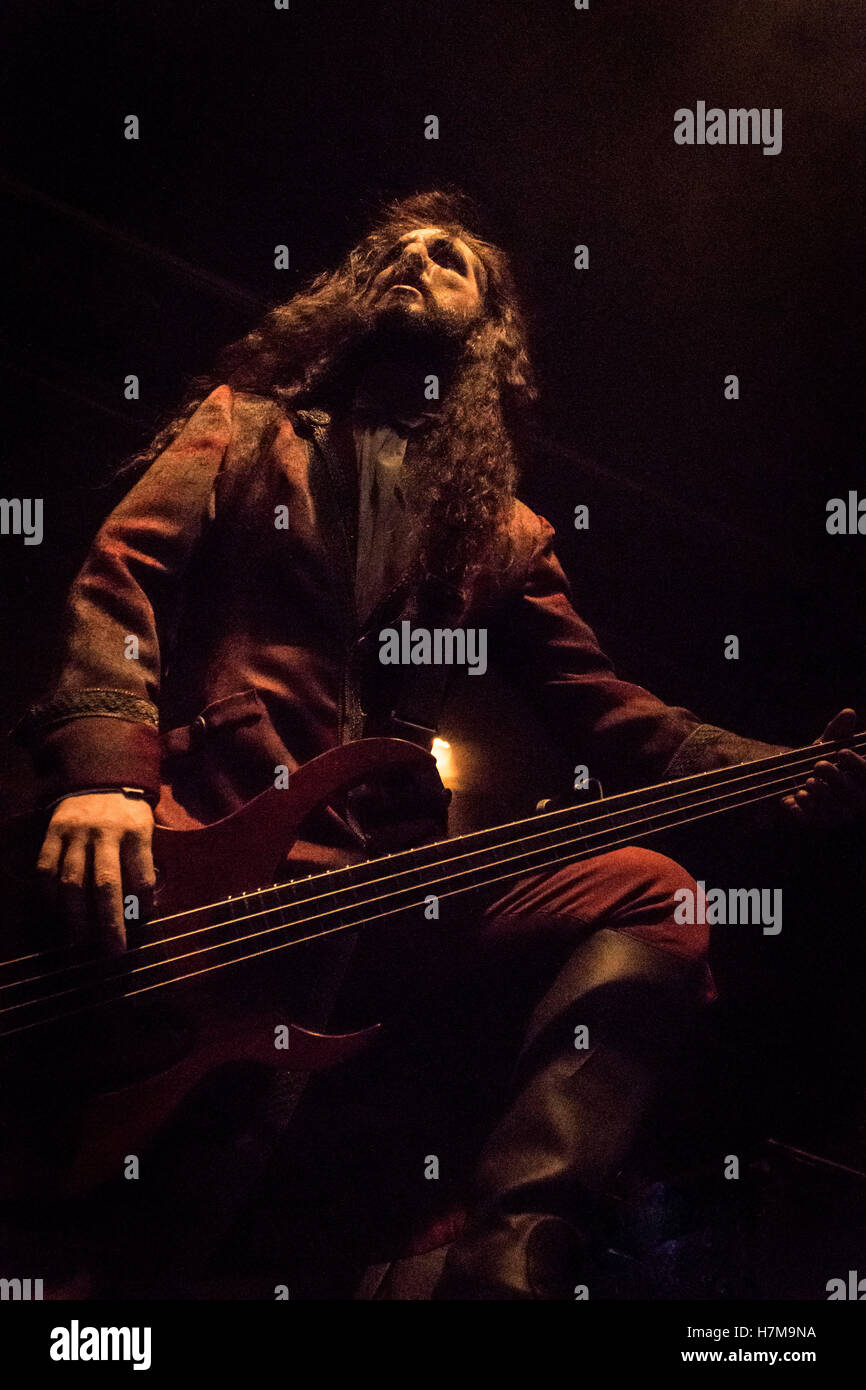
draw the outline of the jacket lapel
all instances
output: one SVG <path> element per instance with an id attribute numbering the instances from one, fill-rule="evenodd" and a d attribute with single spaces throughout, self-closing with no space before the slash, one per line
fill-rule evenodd
<path id="1" fill-rule="evenodd" d="M 341 594 L 346 639 L 352 640 L 359 629 L 355 601 L 355 564 L 358 518 L 358 491 L 353 439 L 349 422 L 335 420 L 324 410 L 298 410 L 297 415 L 309 436 L 311 489 L 316 493 L 316 503 L 322 522 L 322 544 L 327 553 L 334 581 Z"/>

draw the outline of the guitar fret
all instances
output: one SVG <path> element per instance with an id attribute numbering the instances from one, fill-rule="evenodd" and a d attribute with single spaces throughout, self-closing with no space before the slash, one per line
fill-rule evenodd
<path id="1" fill-rule="evenodd" d="M 460 892 L 487 881 L 494 882 L 510 876 L 495 873 L 500 866 L 513 865 L 512 873 L 536 871 L 546 865 L 602 853 L 625 842 L 632 826 L 637 836 L 649 835 L 670 825 L 699 819 L 767 796 L 763 783 L 773 777 L 772 787 L 779 787 L 779 775 L 795 781 L 808 749 L 804 749 L 644 788 L 578 808 L 569 807 L 378 858 L 345 868 L 327 871 L 249 894 L 242 899 L 244 915 L 262 918 L 265 932 L 274 926 L 289 927 L 295 922 L 313 931 L 312 923 L 321 921 L 321 933 L 352 924 L 352 917 L 358 913 L 363 921 L 416 905 L 429 893 Z M 235 900 L 227 900 L 233 921 L 240 915 Z"/>
<path id="2" fill-rule="evenodd" d="M 416 909 L 427 894 L 455 894 L 483 883 L 489 885 L 607 851 L 636 838 L 777 798 L 808 776 L 818 756 L 831 757 L 846 746 L 862 752 L 866 738 L 862 732 L 850 739 L 805 748 L 640 789 L 579 808 L 567 807 L 356 865 L 269 886 L 194 908 L 183 908 L 152 920 L 149 936 L 134 945 L 120 970 L 82 985 L 79 965 L 59 966 L 41 977 L 18 982 L 30 997 L 15 997 L 1 1012 L 0 1033 L 13 1034 L 121 998 L 165 987 L 196 975 L 236 965 L 253 955 L 264 955 L 347 927 L 351 929 L 408 907 Z"/>

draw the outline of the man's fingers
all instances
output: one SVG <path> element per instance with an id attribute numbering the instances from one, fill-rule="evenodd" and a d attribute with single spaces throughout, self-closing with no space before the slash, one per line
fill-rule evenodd
<path id="1" fill-rule="evenodd" d="M 787 815 L 802 825 L 817 825 L 826 828 L 851 821 L 866 811 L 866 759 L 849 748 L 843 748 L 829 758 L 818 758 L 812 774 L 801 788 L 781 799 Z M 829 723 L 817 743 L 849 739 L 855 731 L 857 718 L 854 709 L 846 708 L 839 712 Z"/>
<path id="2" fill-rule="evenodd" d="M 841 769 L 850 780 L 855 790 L 860 808 L 866 808 L 866 760 L 860 755 L 849 749 L 842 749 L 838 756 L 838 764 Z"/>
<path id="3" fill-rule="evenodd" d="M 827 725 L 817 742 L 829 742 L 833 740 L 850 736 L 855 730 L 857 717 L 856 713 L 851 707 L 846 707 L 835 716 Z"/>
<path id="4" fill-rule="evenodd" d="M 138 915 L 141 920 L 147 920 L 152 910 L 155 884 L 155 873 L 153 861 L 150 836 L 143 837 L 139 832 L 125 836 L 122 846 L 122 852 L 125 876 L 124 881 L 127 892 L 135 895 L 139 900 L 139 911 Z"/>
<path id="5" fill-rule="evenodd" d="M 149 851 L 154 816 L 148 803 L 115 792 L 92 792 L 71 795 L 56 805 L 38 859 L 39 875 L 44 881 L 58 885 L 60 901 L 73 935 L 82 944 L 95 942 L 115 952 L 125 948 L 124 890 L 127 848 L 130 854 L 131 886 L 127 891 L 140 896 L 145 903 L 154 878 Z"/>
<path id="6" fill-rule="evenodd" d="M 46 892 L 53 897 L 56 893 L 58 882 L 58 872 L 64 853 L 64 841 L 58 832 L 50 826 L 46 832 L 36 865 L 36 870 Z"/>
<path id="7" fill-rule="evenodd" d="M 790 794 L 782 797 L 782 804 L 785 811 L 793 821 L 802 827 L 806 827 L 811 823 L 810 818 L 803 807 L 796 799 L 795 794 Z"/>
<path id="8" fill-rule="evenodd" d="M 838 767 L 826 760 L 821 760 L 815 765 L 814 777 L 828 788 L 831 796 L 835 798 L 839 807 L 853 812 L 858 809 L 860 798 L 860 791 L 855 781 Z"/>
<path id="9" fill-rule="evenodd" d="M 87 840 L 81 835 L 66 839 L 58 875 L 60 896 L 64 912 L 72 928 L 76 942 L 83 942 L 87 934 L 87 902 L 86 885 L 88 874 L 90 854 Z"/>
<path id="10" fill-rule="evenodd" d="M 805 803 L 808 809 L 814 812 L 816 823 L 828 828 L 839 822 L 841 810 L 838 800 L 824 781 L 820 780 L 814 776 L 807 778 L 804 788 L 798 796 L 805 792 Z"/>
<path id="11" fill-rule="evenodd" d="M 92 876 L 92 898 L 96 922 L 101 940 L 112 953 L 121 953 L 126 946 L 123 904 L 123 893 L 120 860 L 120 842 L 115 836 L 97 836 L 93 843 Z"/>

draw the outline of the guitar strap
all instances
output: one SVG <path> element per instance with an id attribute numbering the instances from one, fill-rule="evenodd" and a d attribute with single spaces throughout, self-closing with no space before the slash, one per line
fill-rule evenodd
<path id="1" fill-rule="evenodd" d="M 409 668 L 395 708 L 391 710 L 389 720 L 392 736 L 410 741 L 430 751 L 434 737 L 438 732 L 443 707 L 451 674 L 450 669 L 444 666 Z"/>
<path id="2" fill-rule="evenodd" d="M 453 671 L 451 665 L 428 665 L 410 666 L 405 669 L 395 707 L 389 712 L 393 736 L 408 739 L 429 751 L 440 724 L 442 711 Z M 446 582 L 428 578 L 421 581 L 416 591 L 411 618 L 413 625 L 431 631 L 438 627 L 453 627 L 458 625 L 465 606 L 462 594 L 457 587 Z"/>

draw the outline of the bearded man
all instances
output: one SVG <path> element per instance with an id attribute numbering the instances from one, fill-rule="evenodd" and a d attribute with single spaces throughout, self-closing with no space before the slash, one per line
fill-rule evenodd
<path id="1" fill-rule="evenodd" d="M 460 201 L 437 191 L 392 203 L 336 271 L 321 275 L 225 353 L 213 378 L 199 381 L 185 407 L 138 460 L 148 467 L 100 530 L 69 596 L 65 645 L 53 694 L 24 718 L 20 734 L 34 752 L 44 806 L 53 808 L 38 867 L 58 887 L 75 930 L 111 950 L 123 950 L 123 894 L 149 895 L 155 882 L 150 847 L 153 820 L 180 828 L 212 823 L 325 749 L 362 736 L 389 734 L 431 746 L 447 673 L 381 663 L 378 634 L 401 623 L 485 630 L 489 658 L 532 697 L 569 754 L 613 791 L 762 757 L 782 750 L 728 733 L 618 677 L 572 605 L 568 583 L 552 549 L 552 528 L 514 497 L 526 415 L 535 394 L 521 313 L 506 255 L 470 229 Z M 521 878 L 474 901 L 448 940 L 456 962 L 481 961 L 488 990 L 518 1005 L 524 1036 L 510 1090 L 480 1156 L 468 1223 L 450 1251 L 436 1297 L 475 1299 L 567 1298 L 585 1267 L 599 1199 L 627 1156 L 691 1011 L 712 994 L 705 927 L 675 921 L 675 893 L 695 884 L 679 865 L 649 849 L 630 847 Z M 440 782 L 371 783 L 310 820 L 291 865 L 304 871 L 429 840 L 445 833 L 447 797 Z M 863 800 L 866 766 L 845 751 L 785 802 L 792 814 L 809 820 Z M 854 712 L 843 711 L 821 737 L 850 734 Z M 389 976 L 382 947 L 368 974 Z M 575 1047 L 576 1026 L 588 1028 L 589 1048 Z"/>

